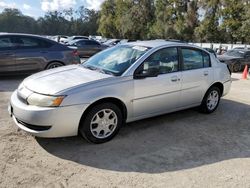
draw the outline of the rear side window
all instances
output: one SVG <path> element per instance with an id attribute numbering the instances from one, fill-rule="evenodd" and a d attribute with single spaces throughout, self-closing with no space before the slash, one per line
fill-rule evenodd
<path id="1" fill-rule="evenodd" d="M 99 43 L 95 41 L 92 41 L 88 40 L 90 41 L 85 41 L 86 45 L 101 45 Z"/>
<path id="2" fill-rule="evenodd" d="M 204 68 L 210 67 L 211 66 L 210 59 L 210 55 L 204 52 L 203 53 L 203 58 Z"/>
<path id="3" fill-rule="evenodd" d="M 78 41 L 77 43 L 76 41 L 76 46 L 82 46 L 86 45 L 85 41 Z"/>
<path id="4" fill-rule="evenodd" d="M 211 66 L 210 59 L 210 55 L 202 51 L 197 49 L 192 49 L 184 48 L 182 49 L 183 65 L 183 70 L 190 70 L 204 68 L 209 67 Z"/>
<path id="5" fill-rule="evenodd" d="M 17 46 L 25 49 L 38 48 L 47 48 L 52 46 L 53 44 L 44 40 L 36 38 L 28 37 L 18 37 L 17 40 Z"/>
<path id="6" fill-rule="evenodd" d="M 0 37 L 0 50 L 7 50 L 12 48 L 13 46 L 14 48 L 14 44 L 12 42 L 10 37 Z"/>

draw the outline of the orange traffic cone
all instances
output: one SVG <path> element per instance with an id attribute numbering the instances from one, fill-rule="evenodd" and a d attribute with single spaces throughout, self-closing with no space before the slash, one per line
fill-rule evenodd
<path id="1" fill-rule="evenodd" d="M 242 79 L 247 79 L 248 70 L 248 66 L 246 64 L 242 75 Z"/>

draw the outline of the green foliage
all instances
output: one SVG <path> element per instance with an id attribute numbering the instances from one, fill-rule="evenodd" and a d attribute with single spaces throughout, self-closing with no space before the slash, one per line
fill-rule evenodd
<path id="1" fill-rule="evenodd" d="M 123 38 L 140 40 L 161 38 L 166 39 L 177 39 L 196 42 L 250 42 L 250 0 L 106 0 L 102 5 L 100 11 L 89 10 L 82 6 L 75 10 L 71 9 L 46 13 L 44 17 L 41 17 L 36 20 L 31 17 L 23 15 L 18 9 L 5 9 L 0 15 L 0 32 L 18 32 L 51 35 L 63 34 L 68 35 L 93 35 L 98 34 L 110 38 Z"/>
<path id="2" fill-rule="evenodd" d="M 244 4 L 245 0 L 227 0 L 223 2 L 224 9 L 222 9 L 222 15 L 223 21 L 221 27 L 226 30 L 230 38 L 230 41 L 233 42 L 241 41 L 242 39 L 242 33 L 241 29 L 244 19 L 243 19 L 246 12 L 245 13 Z"/>
<path id="3" fill-rule="evenodd" d="M 70 10 L 58 11 L 50 12 L 46 13 L 44 17 L 41 17 L 36 20 L 34 18 L 23 15 L 19 10 L 15 9 L 5 9 L 0 15 L 0 32 L 6 32 L 27 33 L 35 34 L 52 35 L 56 35 L 60 34 L 67 35 L 88 35 L 92 34 L 93 35 L 97 34 L 98 25 L 97 21 L 99 18 L 99 12 L 97 11 L 87 9 L 80 6 L 78 10 L 68 9 Z"/>

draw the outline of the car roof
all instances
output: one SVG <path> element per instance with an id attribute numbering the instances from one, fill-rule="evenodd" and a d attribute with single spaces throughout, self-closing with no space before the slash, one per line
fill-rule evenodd
<path id="1" fill-rule="evenodd" d="M 75 40 L 71 40 L 70 42 L 74 42 L 83 41 L 93 41 L 97 42 L 97 41 L 90 39 L 73 39 Z"/>
<path id="2" fill-rule="evenodd" d="M 29 36 L 38 37 L 45 38 L 45 36 L 32 34 L 18 33 L 0 33 L 0 36 L 14 36 L 12 35 L 19 36 Z"/>
<path id="3" fill-rule="evenodd" d="M 172 44 L 180 45 L 191 46 L 196 48 L 200 48 L 197 46 L 196 46 L 186 43 L 174 41 L 168 41 L 161 39 L 158 39 L 156 40 L 141 41 L 131 42 L 128 44 L 142 46 L 153 48 L 169 45 L 174 45 Z"/>

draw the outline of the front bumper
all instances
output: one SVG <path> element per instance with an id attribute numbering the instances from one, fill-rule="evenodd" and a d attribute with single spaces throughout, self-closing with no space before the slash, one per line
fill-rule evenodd
<path id="1" fill-rule="evenodd" d="M 61 137 L 74 136 L 78 134 L 78 129 L 81 117 L 86 108 L 87 108 L 88 104 L 82 104 L 70 106 L 56 107 L 41 107 L 28 105 L 19 100 L 17 96 L 17 90 L 12 94 L 10 104 L 8 108 L 9 113 L 13 118 L 16 125 L 23 130 L 32 134 L 39 137 Z"/>

